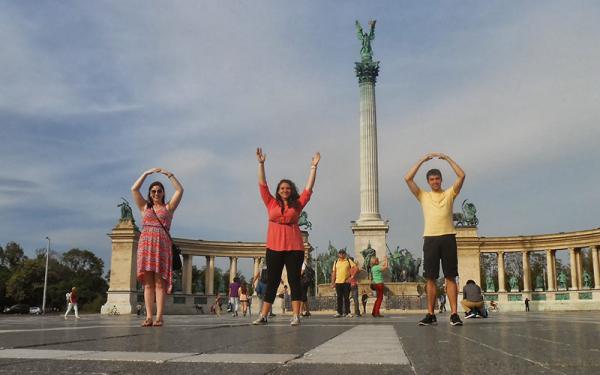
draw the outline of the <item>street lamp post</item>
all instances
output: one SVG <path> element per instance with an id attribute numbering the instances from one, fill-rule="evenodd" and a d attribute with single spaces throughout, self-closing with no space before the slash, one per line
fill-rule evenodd
<path id="1" fill-rule="evenodd" d="M 48 241 L 46 255 L 46 260 L 45 273 L 44 282 L 43 297 L 42 310 L 42 314 L 45 314 L 46 298 L 47 286 L 48 266 L 49 255 L 50 247 L 50 239 L 51 238 L 47 237 L 46 238 Z"/>

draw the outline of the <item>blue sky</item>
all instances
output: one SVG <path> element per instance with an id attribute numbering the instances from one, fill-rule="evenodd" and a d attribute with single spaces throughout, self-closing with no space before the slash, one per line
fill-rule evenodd
<path id="1" fill-rule="evenodd" d="M 319 150 L 323 157 L 313 198 L 307 209 L 313 224 L 312 243 L 323 251 L 330 239 L 338 247 L 353 245 L 350 223 L 359 215 L 358 110 L 358 84 L 352 68 L 359 57 L 360 44 L 355 35 L 354 20 L 378 19 L 373 51 L 381 66 L 377 89 L 381 212 L 390 222 L 389 247 L 407 247 L 420 257 L 422 220 L 419 207 L 401 177 L 422 154 L 436 150 L 451 155 L 468 173 L 461 197 L 478 205 L 481 236 L 551 233 L 597 227 L 600 98 L 600 52 L 598 48 L 600 3 L 590 2 L 415 2 L 399 1 L 361 2 L 193 1 L 161 2 L 129 1 L 66 2 L 40 1 L 1 2 L 0 20 L 0 139 L 0 243 L 17 240 L 30 253 L 45 245 L 45 236 L 52 237 L 54 250 L 65 251 L 74 247 L 91 249 L 109 264 L 111 243 L 106 235 L 119 219 L 119 197 L 130 197 L 129 188 L 142 171 L 157 165 L 175 172 L 187 189 L 173 225 L 174 236 L 212 240 L 259 241 L 265 238 L 266 218 L 256 185 L 255 147 L 262 146 L 267 154 L 267 176 L 271 185 L 285 176 L 304 186 L 312 153 Z M 441 167 L 448 183 L 453 179 L 450 168 L 435 160 L 430 166 Z M 423 172 L 416 178 L 425 186 Z"/>

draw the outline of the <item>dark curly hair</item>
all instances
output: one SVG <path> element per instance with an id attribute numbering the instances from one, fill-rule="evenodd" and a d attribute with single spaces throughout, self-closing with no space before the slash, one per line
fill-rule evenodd
<path id="1" fill-rule="evenodd" d="M 287 183 L 291 188 L 291 193 L 288 199 L 288 207 L 296 207 L 298 204 L 299 194 L 296 186 L 291 180 L 287 179 L 282 179 L 278 184 L 276 190 L 276 199 L 279 204 L 281 208 L 282 214 L 285 208 L 285 205 L 283 200 L 279 194 L 279 188 L 283 183 Z"/>

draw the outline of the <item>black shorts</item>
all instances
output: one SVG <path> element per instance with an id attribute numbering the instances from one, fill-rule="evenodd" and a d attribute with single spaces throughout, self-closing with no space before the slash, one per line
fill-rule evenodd
<path id="1" fill-rule="evenodd" d="M 446 234 L 448 235 L 432 236 L 425 236 L 424 239 L 423 251 L 424 255 L 424 271 L 423 276 L 428 279 L 437 279 L 439 276 L 440 260 L 441 260 L 444 277 L 449 278 L 454 278 L 458 276 L 457 246 L 456 241 L 455 234 Z"/>

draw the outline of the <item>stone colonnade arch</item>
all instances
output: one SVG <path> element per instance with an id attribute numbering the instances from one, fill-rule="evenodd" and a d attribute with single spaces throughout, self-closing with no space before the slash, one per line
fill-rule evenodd
<path id="1" fill-rule="evenodd" d="M 481 254 L 496 253 L 498 264 L 498 282 L 497 291 L 486 293 L 486 299 L 499 301 L 504 310 L 523 310 L 523 302 L 527 297 L 532 303 L 532 309 L 543 310 L 600 310 L 600 267 L 598 251 L 600 250 L 600 228 L 588 230 L 550 234 L 523 236 L 489 237 L 479 237 L 475 227 L 457 227 L 457 236 L 459 271 L 459 291 L 463 287 L 467 280 L 472 279 L 482 286 L 482 277 L 480 269 Z M 523 289 L 507 291 L 504 266 L 504 256 L 508 253 L 520 253 L 522 257 L 523 277 Z M 531 276 L 529 257 L 531 252 L 544 252 L 546 256 L 546 272 L 543 288 L 536 288 Z M 556 265 L 556 250 L 569 250 L 570 266 L 569 288 L 562 288 L 557 284 Z M 585 285 L 581 251 L 588 247 L 591 251 L 593 275 L 589 278 L 594 282 L 589 287 Z"/>

